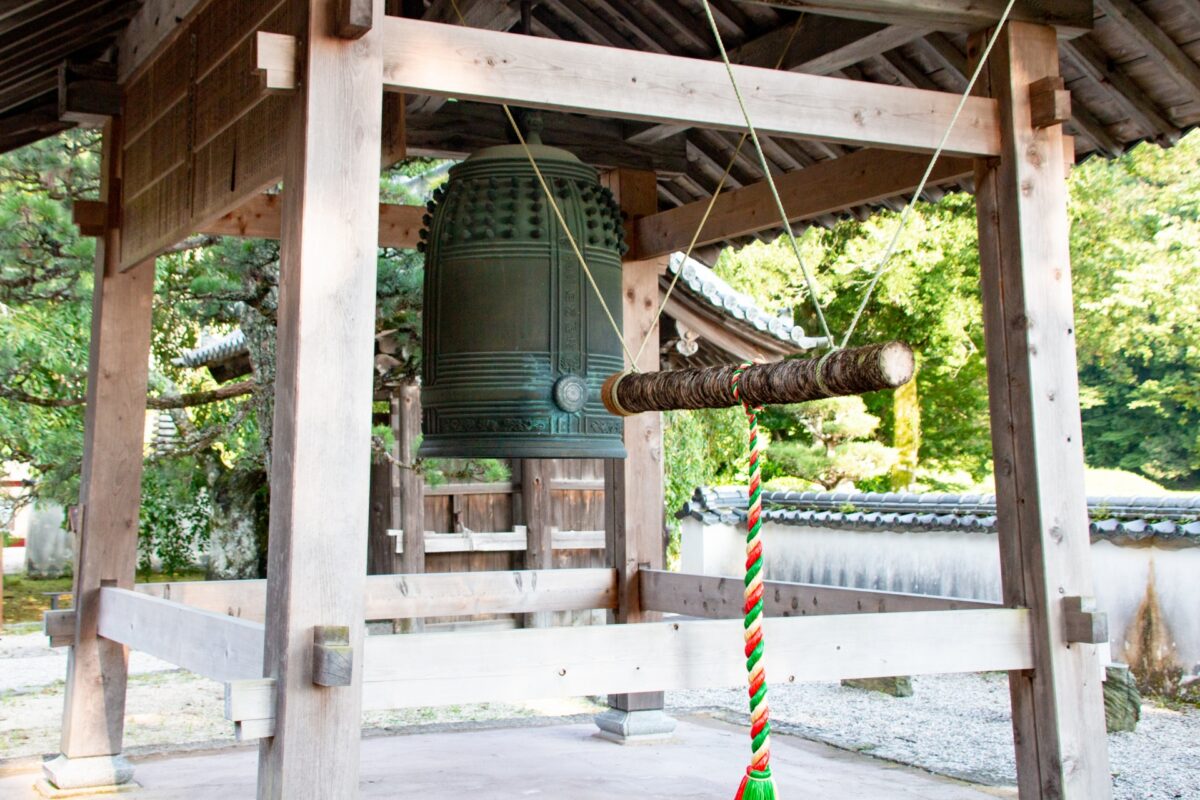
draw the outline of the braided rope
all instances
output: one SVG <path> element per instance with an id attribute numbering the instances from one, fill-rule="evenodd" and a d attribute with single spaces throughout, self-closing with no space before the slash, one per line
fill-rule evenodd
<path id="1" fill-rule="evenodd" d="M 744 630 L 746 665 L 748 676 L 752 755 L 750 765 L 734 800 L 746 797 L 774 797 L 774 787 L 771 779 L 769 738 L 770 730 L 765 671 L 762 660 L 764 650 L 762 626 L 764 585 L 763 576 L 763 550 L 760 538 L 761 522 L 761 471 L 758 432 L 758 414 L 762 409 L 742 400 L 740 389 L 742 373 L 753 364 L 746 361 L 733 372 L 732 391 L 734 399 L 742 403 L 749 422 L 749 453 L 748 506 L 744 603 Z"/>

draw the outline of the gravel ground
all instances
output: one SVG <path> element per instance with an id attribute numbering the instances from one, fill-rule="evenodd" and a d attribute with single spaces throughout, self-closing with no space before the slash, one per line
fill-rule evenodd
<path id="1" fill-rule="evenodd" d="M 769 698 L 774 729 L 986 785 L 1003 786 L 1015 784 L 1007 680 L 1003 674 L 913 677 L 914 697 L 901 698 L 828 684 L 773 687 Z M 130 751 L 233 744 L 232 726 L 223 719 L 223 687 L 140 653 L 133 653 L 127 704 L 126 742 Z M 1175 711 L 1144 703 L 1137 733 L 1109 735 L 1116 800 L 1200 800 L 1200 709 Z M 40 633 L 24 632 L 0 637 L 0 761 L 57 751 L 66 659 L 64 649 L 51 650 Z M 422 724 L 444 724 L 589 714 L 601 708 L 589 699 L 507 704 L 478 704 L 366 714 L 363 726 L 376 732 Z M 668 692 L 668 707 L 676 712 L 706 712 L 735 721 L 746 721 L 746 699 L 743 689 Z"/>
<path id="2" fill-rule="evenodd" d="M 912 679 L 914 695 L 906 699 L 827 683 L 772 687 L 769 702 L 774 729 L 927 769 L 933 772 L 995 786 L 1015 785 L 1016 780 L 1006 674 L 917 676 Z M 1175 711 L 1144 703 L 1137 732 L 1109 734 L 1110 755 L 1116 800 L 1200 800 L 1200 709 Z M 745 721 L 747 700 L 743 690 L 702 690 L 667 693 L 668 706 L 679 712 L 707 710 L 725 718 Z"/>

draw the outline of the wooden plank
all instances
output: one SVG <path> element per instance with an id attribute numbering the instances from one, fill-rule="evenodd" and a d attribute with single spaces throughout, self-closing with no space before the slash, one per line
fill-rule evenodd
<path id="1" fill-rule="evenodd" d="M 553 527 L 551 541 L 553 550 L 606 550 L 606 530 L 560 530 Z"/>
<path id="2" fill-rule="evenodd" d="M 520 570 L 487 572 L 374 575 L 366 578 L 364 593 L 364 619 L 400 619 L 430 616 L 471 616 L 481 614 L 521 613 L 540 610 L 557 611 L 611 608 L 616 604 L 615 572 L 608 568 L 546 570 L 534 572 Z M 266 580 L 198 581 L 137 584 L 137 592 L 217 614 L 225 614 L 253 621 L 264 620 Z"/>
<path id="3" fill-rule="evenodd" d="M 122 588 L 103 588 L 100 592 L 100 605 L 96 633 L 106 639 L 149 654 L 207 678 L 221 682 L 260 677 L 262 673 L 264 624 L 208 611 Z"/>
<path id="4" fill-rule="evenodd" d="M 741 620 L 704 620 L 620 626 L 593 626 L 466 633 L 454 635 L 372 636 L 366 641 L 363 708 L 374 710 L 476 702 L 509 702 L 539 698 L 642 692 L 658 687 L 674 690 L 738 686 L 745 680 Z M 1027 669 L 1033 663 L 1028 612 L 1022 609 L 988 609 L 980 610 L 907 612 L 883 615 L 797 617 L 766 619 L 768 674 L 775 684 L 886 676 Z M 226 714 L 232 720 L 267 720 L 274 716 L 270 686 L 261 680 L 227 685 Z"/>
<path id="5" fill-rule="evenodd" d="M 915 190 L 928 163 L 928 155 L 867 149 L 777 176 L 776 185 L 791 222 L 812 219 Z M 780 218 L 766 181 L 723 193 L 718 198 L 697 242 L 700 246 L 779 227 Z M 703 216 L 710 200 L 704 199 L 645 217 L 633 223 L 632 255 L 642 259 L 664 255 L 686 248 Z M 947 185 L 971 176 L 973 165 L 968 159 L 942 156 L 930 177 L 929 186 Z"/>
<path id="6" fill-rule="evenodd" d="M 260 745 L 258 800 L 304 797 L 352 797 L 359 791 L 359 747 L 361 716 L 361 659 L 356 659 L 350 686 L 318 687 L 311 682 L 311 629 L 317 625 L 347 625 L 350 647 L 361 653 L 364 630 L 364 586 L 371 417 L 382 102 L 382 31 L 379 27 L 351 42 L 334 36 L 332 0 L 296 0 L 296 33 L 304 43 L 301 88 L 283 99 L 285 119 L 282 228 L 275 411 L 274 419 L 264 674 L 276 679 L 277 714 L 273 737 Z"/>
<path id="7" fill-rule="evenodd" d="M 402 618 L 579 610 L 612 608 L 616 601 L 616 574 L 611 568 L 583 568 L 456 573 L 432 573 L 421 575 L 373 576 L 367 580 L 366 619 Z"/>
<path id="8" fill-rule="evenodd" d="M 543 108 L 732 130 L 745 128 L 722 63 L 464 28 L 388 16 L 380 27 L 386 32 L 384 83 L 399 90 Z M 901 149 L 932 150 L 940 140 L 960 98 L 952 94 L 748 67 L 733 67 L 759 133 L 881 145 Z M 996 106 L 984 97 L 970 99 L 946 145 L 949 152 L 973 155 L 994 155 L 998 148 Z"/>
<path id="9" fill-rule="evenodd" d="M 1096 0 L 1096 5 L 1110 22 L 1138 44 L 1148 59 L 1157 65 L 1171 77 L 1185 93 L 1195 101 L 1200 101 L 1200 65 L 1131 0 Z"/>
<path id="10" fill-rule="evenodd" d="M 281 199 L 279 194 L 258 194 L 238 208 L 197 229 L 197 233 L 253 238 L 278 239 L 280 235 L 281 215 Z M 419 240 L 418 233 L 423 224 L 421 218 L 425 211 L 423 206 L 410 206 L 381 203 L 379 207 L 379 247 L 414 248 Z"/>
<path id="11" fill-rule="evenodd" d="M 1092 595 L 1092 586 L 1071 287 L 1067 195 L 1061 126 L 1033 129 L 1028 86 L 1060 71 L 1054 30 L 1014 22 L 1004 29 L 983 73 L 981 89 L 1001 101 L 1003 152 L 1000 159 L 979 161 L 976 174 L 982 285 L 1004 604 L 1030 608 L 1035 664 L 1033 671 L 1009 673 L 1021 796 L 1106 800 L 1112 794 L 1102 702 L 1100 656 L 1096 644 L 1067 644 L 1062 597 Z"/>
<path id="12" fill-rule="evenodd" d="M 766 581 L 764 597 L 765 614 L 770 617 L 813 616 L 817 615 L 999 608 L 998 604 L 957 598 L 868 590 L 788 582 Z M 640 570 L 639 575 L 642 606 L 659 611 L 712 619 L 741 618 L 743 613 L 744 587 L 742 578 L 673 573 L 660 570 Z"/>
<path id="13" fill-rule="evenodd" d="M 527 532 L 524 554 L 524 568 L 528 570 L 539 570 L 553 567 L 553 548 L 552 537 L 555 531 L 551 525 L 550 508 L 550 482 L 557 473 L 557 463 L 548 459 L 525 458 L 521 460 L 521 473 L 520 477 L 522 520 Z M 523 627 L 548 627 L 553 620 L 548 613 L 540 612 L 523 616 Z"/>
<path id="14" fill-rule="evenodd" d="M 926 23 L 937 30 L 968 32 L 979 30 L 999 20 L 1008 0 L 746 0 L 755 3 L 811 13 L 879 22 L 905 24 Z M 1037 0 L 1016 0 L 1009 19 L 1040 23 L 1057 27 L 1063 35 L 1076 36 L 1093 28 L 1093 10 L 1091 0 L 1070 0 L 1048 3 Z"/>
<path id="15" fill-rule="evenodd" d="M 137 533 L 143 453 L 144 419 L 148 374 L 154 275 L 152 259 L 123 274 L 117 271 L 120 233 L 114 215 L 109 216 L 107 234 L 96 243 L 95 278 L 80 496 L 83 518 L 76 554 L 73 594 L 76 608 L 75 644 L 69 655 L 65 691 L 61 753 L 69 758 L 120 754 L 122 747 L 127 666 L 124 648 L 97 635 L 101 583 L 112 582 L 119 587 L 132 588 L 137 558 Z M 119 203 L 121 135 L 119 118 L 104 128 L 100 194 L 115 209 Z"/>
<path id="16" fill-rule="evenodd" d="M 492 482 L 490 483 L 449 483 L 424 487 L 424 494 L 431 497 L 442 496 L 488 494 L 512 494 L 520 488 L 512 482 Z"/>

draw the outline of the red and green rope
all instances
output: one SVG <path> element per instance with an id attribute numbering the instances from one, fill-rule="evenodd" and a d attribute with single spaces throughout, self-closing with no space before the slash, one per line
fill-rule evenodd
<path id="1" fill-rule="evenodd" d="M 753 364 L 748 362 L 740 365 L 733 373 L 732 394 L 743 406 L 749 421 L 749 461 L 746 571 L 744 581 L 744 628 L 746 667 L 748 672 L 752 757 L 734 800 L 771 800 L 777 796 L 769 765 L 770 755 L 769 742 L 770 730 L 765 673 L 762 661 L 764 648 L 762 627 L 763 607 L 763 549 L 760 537 L 761 521 L 761 475 L 758 434 L 758 414 L 762 409 L 743 401 L 740 394 L 741 373 Z"/>

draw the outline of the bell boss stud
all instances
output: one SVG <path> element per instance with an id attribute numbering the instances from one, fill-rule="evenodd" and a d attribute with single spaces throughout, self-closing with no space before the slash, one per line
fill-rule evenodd
<path id="1" fill-rule="evenodd" d="M 758 406 L 798 403 L 833 397 L 856 395 L 872 391 L 897 388 L 911 380 L 914 372 L 914 357 L 911 348 L 903 342 L 894 341 L 860 347 L 835 350 L 815 359 L 793 360 L 745 367 L 740 378 L 740 399 L 734 397 L 730 389 L 736 365 L 639 373 L 624 372 L 611 375 L 603 384 L 601 394 L 604 405 L 615 416 L 628 416 L 642 412 L 690 409 L 723 408 L 741 405 Z"/>

